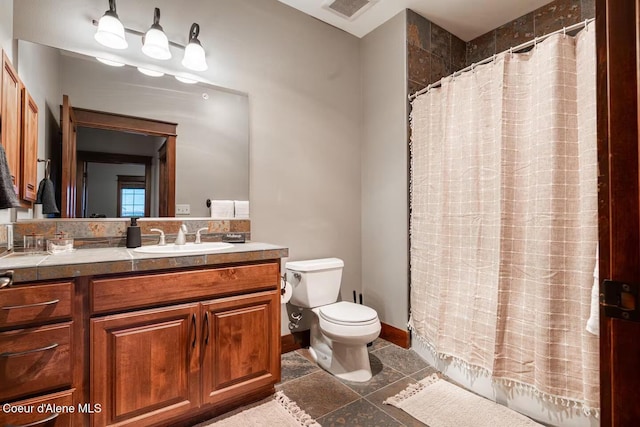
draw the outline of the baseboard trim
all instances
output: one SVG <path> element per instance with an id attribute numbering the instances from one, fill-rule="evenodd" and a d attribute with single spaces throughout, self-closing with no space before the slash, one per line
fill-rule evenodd
<path id="1" fill-rule="evenodd" d="M 309 347 L 310 343 L 310 330 L 299 331 L 291 334 L 281 336 L 281 354 L 286 353 L 300 349 Z M 407 330 L 400 329 L 384 323 L 381 323 L 381 329 L 380 338 L 406 349 L 410 348 L 410 332 Z"/>
<path id="2" fill-rule="evenodd" d="M 291 334 L 281 336 L 281 354 L 287 353 L 299 349 L 308 347 L 310 344 L 310 330 L 304 330 L 306 331 L 295 332 Z"/>
<path id="3" fill-rule="evenodd" d="M 381 328 L 380 338 L 406 349 L 410 348 L 410 332 L 407 330 L 400 329 L 390 325 L 383 323 L 381 323 L 382 330 Z"/>

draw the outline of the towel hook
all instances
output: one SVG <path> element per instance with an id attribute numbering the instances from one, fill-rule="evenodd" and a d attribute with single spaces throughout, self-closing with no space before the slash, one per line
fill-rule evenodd
<path id="1" fill-rule="evenodd" d="M 45 164 L 45 179 L 49 179 L 50 177 L 50 159 L 39 159 L 38 157 L 37 162 L 44 162 Z"/>

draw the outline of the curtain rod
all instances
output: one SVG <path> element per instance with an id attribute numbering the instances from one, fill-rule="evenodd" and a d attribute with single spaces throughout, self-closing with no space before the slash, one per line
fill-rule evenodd
<path id="1" fill-rule="evenodd" d="M 553 35 L 570 32 L 586 28 L 589 23 L 595 21 L 595 18 L 591 18 L 586 20 L 561 29 L 539 37 L 535 37 L 534 39 L 511 48 L 501 53 L 514 53 L 535 45 Z M 489 63 L 495 60 L 499 54 L 495 54 L 487 58 L 464 68 L 451 74 L 450 77 L 456 77 L 470 70 L 472 70 L 477 66 Z M 427 92 L 433 88 L 439 87 L 442 83 L 442 78 L 440 80 L 434 83 L 430 84 L 426 87 L 408 96 L 409 100 L 412 101 L 419 96 Z"/>

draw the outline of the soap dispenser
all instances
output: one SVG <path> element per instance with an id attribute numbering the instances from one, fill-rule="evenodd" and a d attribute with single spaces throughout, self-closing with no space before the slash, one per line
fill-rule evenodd
<path id="1" fill-rule="evenodd" d="M 129 225 L 127 229 L 126 242 L 126 248 L 136 248 L 141 246 L 141 230 L 137 223 L 138 217 L 132 217 L 130 227 Z"/>

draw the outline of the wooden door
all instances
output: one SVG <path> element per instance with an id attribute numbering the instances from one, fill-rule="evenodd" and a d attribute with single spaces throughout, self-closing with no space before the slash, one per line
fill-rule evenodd
<path id="1" fill-rule="evenodd" d="M 15 193 L 19 195 L 20 185 L 20 155 L 21 103 L 21 94 L 22 84 L 13 66 L 3 50 L 2 59 L 2 85 L 1 108 L 0 116 L 1 118 L 1 142 L 5 150 L 8 164 L 10 171 Z"/>
<path id="2" fill-rule="evenodd" d="M 271 386 L 280 380 L 280 328 L 279 321 L 280 299 L 278 291 L 268 291 L 249 295 L 225 298 L 203 303 L 202 313 L 203 329 L 202 338 L 203 358 L 202 365 L 203 399 L 205 403 L 218 403 L 241 396 L 260 387 Z"/>
<path id="3" fill-rule="evenodd" d="M 159 189 L 158 194 L 159 198 L 158 203 L 159 211 L 158 209 L 158 214 L 160 217 L 164 217 L 168 216 L 168 207 L 167 200 L 168 194 L 167 177 L 168 173 L 167 168 L 167 144 L 165 140 L 165 142 L 158 151 L 159 155 Z"/>
<path id="4" fill-rule="evenodd" d="M 121 314 L 91 319 L 91 402 L 102 402 L 103 411 L 93 415 L 92 426 L 144 426 L 156 424 L 187 412 L 199 406 L 199 360 L 198 303 Z"/>
<path id="5" fill-rule="evenodd" d="M 617 310 L 622 318 L 634 316 L 632 309 L 638 304 L 637 295 L 633 296 L 633 289 L 625 296 L 611 297 L 614 283 L 601 281 L 607 279 L 632 285 L 640 285 L 640 227 L 638 122 L 640 118 L 638 107 L 638 76 L 639 68 L 637 50 L 640 45 L 640 32 L 637 19 L 640 1 L 596 0 L 598 74 L 598 146 L 599 168 L 599 210 L 601 302 L 600 339 L 601 377 L 601 426 L 640 426 L 640 406 L 637 401 L 640 387 L 640 370 L 637 365 L 640 358 L 640 323 L 608 316 Z M 632 311 L 624 312 L 604 305 L 618 305 Z"/>
<path id="6" fill-rule="evenodd" d="M 37 192 L 37 164 L 38 142 L 38 107 L 26 88 L 22 89 L 22 145 L 21 168 L 22 172 L 21 181 L 21 195 L 22 199 L 32 202 L 36 200 Z"/>
<path id="7" fill-rule="evenodd" d="M 76 150 L 77 128 L 74 112 L 67 95 L 63 95 L 63 101 L 61 117 L 62 137 L 62 163 L 61 167 L 62 171 L 61 184 L 61 216 L 64 218 L 74 218 L 76 215 L 76 171 L 77 167 L 76 156 Z"/>

